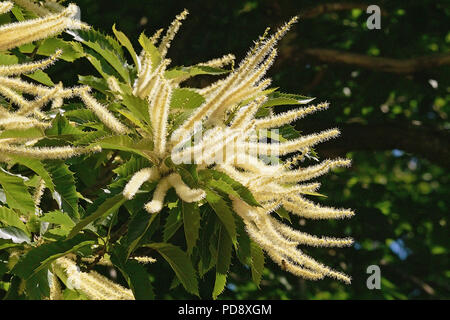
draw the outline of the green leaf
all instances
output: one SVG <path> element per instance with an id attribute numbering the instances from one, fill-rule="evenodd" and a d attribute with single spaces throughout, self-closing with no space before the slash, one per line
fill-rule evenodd
<path id="1" fill-rule="evenodd" d="M 138 245 L 142 239 L 149 229 L 153 222 L 159 215 L 155 214 L 151 215 L 144 210 L 141 210 L 133 215 L 128 227 L 128 232 L 126 238 L 127 248 L 127 256 L 128 258 Z"/>
<path id="2" fill-rule="evenodd" d="M 300 95 L 293 94 L 289 94 L 277 92 L 274 92 L 269 95 L 268 99 L 269 100 L 264 103 L 262 107 L 270 107 L 282 105 L 290 105 L 307 104 L 314 100 L 315 98 L 308 97 Z"/>
<path id="3" fill-rule="evenodd" d="M 25 225 L 20 219 L 18 214 L 12 210 L 6 207 L 2 206 L 0 206 L 0 222 L 7 226 L 10 226 L 15 227 L 22 230 L 23 231 L 28 234 L 29 233 Z"/>
<path id="4" fill-rule="evenodd" d="M 153 243 L 149 244 L 146 244 L 143 246 L 151 248 L 155 250 L 169 263 L 172 268 L 185 289 L 189 292 L 195 295 L 199 296 L 197 276 L 188 255 L 179 248 L 171 244 L 165 243 Z"/>
<path id="5" fill-rule="evenodd" d="M 251 266 L 252 278 L 256 285 L 259 287 L 261 280 L 264 268 L 264 255 L 263 251 L 256 243 L 252 242 L 251 245 L 251 252 L 252 262 Z"/>
<path id="6" fill-rule="evenodd" d="M 27 279 L 41 270 L 49 266 L 52 261 L 69 253 L 77 250 L 85 246 L 92 245 L 96 243 L 91 236 L 82 234 L 68 240 L 61 240 L 49 243 L 46 243 L 34 248 L 25 254 L 14 267 L 11 272 L 16 275 L 24 279 Z"/>
<path id="7" fill-rule="evenodd" d="M 65 163 L 61 161 L 57 161 L 46 164 L 46 169 L 50 172 L 53 181 L 55 185 L 55 189 L 61 197 L 62 207 L 63 211 L 67 213 L 71 218 L 75 220 L 79 218 L 78 206 L 78 202 L 79 198 L 75 185 L 75 181 L 73 173 Z"/>
<path id="8" fill-rule="evenodd" d="M 181 205 L 183 217 L 184 229 L 187 247 L 187 254 L 191 256 L 194 246 L 195 248 L 198 238 L 199 240 L 200 220 L 201 220 L 199 208 L 197 203 L 189 203 L 179 200 L 181 201 Z"/>
<path id="9" fill-rule="evenodd" d="M 25 76 L 43 84 L 47 86 L 53 87 L 55 85 L 48 75 L 44 72 L 42 70 L 38 70 L 33 73 L 29 74 L 25 74 Z"/>
<path id="10" fill-rule="evenodd" d="M 151 59 L 152 66 L 152 70 L 154 70 L 160 63 L 162 59 L 160 54 L 158 50 L 144 33 L 141 33 L 141 34 L 138 40 L 145 52 L 149 54 Z"/>
<path id="11" fill-rule="evenodd" d="M 209 188 L 205 189 L 206 193 L 206 200 L 211 207 L 215 212 L 226 229 L 233 243 L 236 247 L 237 243 L 236 224 L 234 218 L 233 212 L 224 199 L 214 191 Z"/>
<path id="12" fill-rule="evenodd" d="M 14 243 L 20 244 L 25 242 L 28 243 L 31 243 L 29 235 L 23 231 L 23 230 L 13 226 L 9 226 L 9 227 L 0 228 L 0 239 L 10 240 Z"/>
<path id="13" fill-rule="evenodd" d="M 71 228 L 75 226 L 75 224 L 71 218 L 66 214 L 58 210 L 56 210 L 44 214 L 44 216 L 40 217 L 40 221 L 47 222 Z"/>
<path id="14" fill-rule="evenodd" d="M 53 55 L 59 48 L 63 51 L 60 59 L 70 62 L 72 62 L 77 59 L 83 57 L 84 55 L 83 49 L 80 43 L 76 42 L 68 41 L 58 38 L 50 38 L 42 40 L 39 45 L 36 54 L 40 55 L 49 56 Z M 30 44 L 29 45 L 20 47 L 20 51 L 23 53 L 31 53 L 36 50 L 36 45 Z"/>
<path id="15" fill-rule="evenodd" d="M 164 76 L 168 79 L 183 80 L 198 75 L 206 74 L 211 75 L 220 75 L 225 74 L 230 72 L 230 71 L 219 68 L 207 66 L 195 66 L 188 66 L 190 67 L 179 66 L 166 71 Z"/>
<path id="16" fill-rule="evenodd" d="M 87 31 L 88 35 L 96 39 L 93 41 L 84 37 L 86 34 L 81 35 L 81 38 L 83 38 L 83 44 L 87 46 L 96 52 L 105 60 L 109 63 L 122 78 L 126 83 L 130 83 L 130 76 L 128 71 L 125 65 L 126 61 L 124 60 L 122 55 L 117 53 L 117 48 L 121 48 L 118 43 L 114 43 L 114 48 L 112 45 L 114 40 L 110 37 L 106 37 L 100 33 L 94 30 Z M 98 60 L 100 60 L 98 56 L 96 57 L 91 54 L 90 55 Z M 107 74 L 105 78 L 106 79 L 111 74 Z M 106 74 L 101 74 L 104 76 Z"/>
<path id="17" fill-rule="evenodd" d="M 0 183 L 6 196 L 7 203 L 10 208 L 19 210 L 22 214 L 34 214 L 35 210 L 34 202 L 24 183 L 23 179 L 19 177 L 8 174 L 0 170 Z"/>
<path id="18" fill-rule="evenodd" d="M 239 182 L 233 179 L 224 173 L 214 170 L 210 169 L 206 169 L 198 172 L 198 174 L 202 181 L 207 184 L 211 187 L 215 189 L 219 190 L 229 195 L 236 196 L 252 206 L 261 206 L 256 200 L 248 188 L 247 188 Z"/>
<path id="19" fill-rule="evenodd" d="M 178 88 L 173 90 L 170 107 L 176 109 L 194 109 L 198 107 L 205 101 L 204 97 L 192 90 L 187 88 Z"/>
<path id="20" fill-rule="evenodd" d="M 78 75 L 79 83 L 87 85 L 102 93 L 106 95 L 108 90 L 110 90 L 107 83 L 105 79 L 100 78 L 93 76 L 86 76 Z"/>
<path id="21" fill-rule="evenodd" d="M 134 62 L 135 66 L 138 66 L 137 55 L 130 41 L 126 35 L 123 32 L 116 30 L 115 25 L 115 23 L 112 28 L 113 31 L 116 37 L 119 41 L 129 52 Z"/>
<path id="22" fill-rule="evenodd" d="M 59 114 L 57 114 L 55 118 L 52 120 L 51 127 L 45 130 L 45 134 L 49 137 L 61 138 L 61 136 L 74 136 L 83 135 L 86 133 L 81 130 L 70 123 L 66 117 Z"/>
<path id="23" fill-rule="evenodd" d="M 98 207 L 96 211 L 87 217 L 82 220 L 74 226 L 69 235 L 68 238 L 69 239 L 73 237 L 85 227 L 95 220 L 99 218 L 104 217 L 114 212 L 119 209 L 122 204 L 127 200 L 121 193 L 119 193 L 113 197 L 106 200 Z"/>
<path id="24" fill-rule="evenodd" d="M 135 260 L 128 260 L 124 261 L 125 255 L 125 249 L 122 247 L 116 247 L 111 257 L 111 262 L 116 266 L 117 266 L 123 275 L 137 300 L 154 300 L 154 294 L 153 289 L 149 275 L 145 267 L 140 264 Z M 118 254 L 117 251 L 121 251 Z"/>
<path id="25" fill-rule="evenodd" d="M 44 136 L 44 132 L 42 128 L 36 127 L 30 127 L 32 128 L 22 129 L 15 129 L 3 130 L 0 134 L 0 139 L 15 138 L 24 138 L 31 139 L 40 138 Z"/>
<path id="26" fill-rule="evenodd" d="M 45 186 L 50 189 L 51 192 L 54 192 L 55 189 L 54 184 L 51 177 L 49 172 L 47 171 L 42 162 L 36 159 L 28 158 L 17 156 L 10 156 L 10 157 L 13 161 L 30 169 L 40 176 L 44 181 L 45 182 Z"/>
<path id="27" fill-rule="evenodd" d="M 131 95 L 130 95 L 125 94 L 121 96 L 123 97 L 122 103 L 129 111 L 141 121 L 143 121 L 148 124 L 150 124 L 150 120 L 148 111 L 149 107 L 148 102 L 138 97 Z"/>
<path id="28" fill-rule="evenodd" d="M 131 137 L 123 135 L 125 136 L 117 136 L 107 137 L 99 140 L 95 142 L 96 145 L 100 145 L 103 149 L 108 149 L 126 151 L 135 153 L 141 156 L 146 158 L 147 156 L 145 152 L 153 149 L 153 146 L 150 140 L 142 140 L 138 142 L 134 141 Z"/>
<path id="29" fill-rule="evenodd" d="M 178 230 L 183 224 L 183 218 L 181 214 L 182 212 L 179 204 L 179 206 L 172 207 L 169 211 L 163 231 L 163 241 L 166 242 L 171 239 L 171 238 Z"/>
<path id="30" fill-rule="evenodd" d="M 146 159 L 141 157 L 136 157 L 132 155 L 129 160 L 112 171 L 122 177 L 128 177 L 132 175 L 143 168 L 148 167 L 150 166 L 150 162 Z"/>
<path id="31" fill-rule="evenodd" d="M 222 293 L 224 289 L 226 284 L 228 271 L 231 263 L 232 249 L 232 244 L 231 240 L 226 231 L 223 227 L 220 228 L 217 249 L 216 277 L 212 296 L 214 300 Z"/>
<path id="32" fill-rule="evenodd" d="M 0 65 L 10 65 L 17 64 L 19 61 L 18 57 L 14 55 L 4 53 L 0 53 Z"/>

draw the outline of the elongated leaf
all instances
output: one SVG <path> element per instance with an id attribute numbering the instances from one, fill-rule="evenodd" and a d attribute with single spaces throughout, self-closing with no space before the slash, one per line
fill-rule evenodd
<path id="1" fill-rule="evenodd" d="M 42 70 L 38 70 L 30 74 L 25 74 L 25 76 L 38 82 L 43 84 L 47 86 L 53 87 L 55 85 L 48 75 L 44 72 Z"/>
<path id="2" fill-rule="evenodd" d="M 17 156 L 10 156 L 10 157 L 13 161 L 18 163 L 30 169 L 40 176 L 44 181 L 45 182 L 45 186 L 50 189 L 51 192 L 54 192 L 55 189 L 54 184 L 51 177 L 49 172 L 47 171 L 42 162 L 36 159 L 28 158 Z"/>
<path id="3" fill-rule="evenodd" d="M 264 255 L 263 251 L 256 243 L 252 242 L 251 245 L 251 252 L 252 260 L 251 269 L 253 282 L 259 287 L 261 280 L 264 268 Z"/>
<path id="4" fill-rule="evenodd" d="M 186 290 L 191 293 L 199 296 L 197 277 L 194 269 L 188 255 L 179 248 L 171 244 L 165 243 L 153 243 L 151 244 L 146 244 L 143 246 L 151 248 L 157 251 L 170 265 L 174 271 L 180 281 Z"/>
<path id="5" fill-rule="evenodd" d="M 198 107 L 205 101 L 204 97 L 192 90 L 187 88 L 178 88 L 173 91 L 171 101 L 171 108 L 180 109 L 194 109 Z"/>
<path id="6" fill-rule="evenodd" d="M 150 166 L 150 162 L 146 159 L 141 157 L 137 157 L 133 155 L 129 160 L 112 171 L 122 177 L 128 177 L 132 175 L 143 168 Z"/>
<path id="7" fill-rule="evenodd" d="M 144 123 L 150 124 L 150 120 L 148 110 L 149 107 L 148 102 L 138 97 L 131 95 L 127 95 L 126 94 L 122 95 L 123 99 L 122 100 L 122 104 L 134 115 L 141 121 L 146 122 Z"/>
<path id="8" fill-rule="evenodd" d="M 76 224 L 71 231 L 68 237 L 69 239 L 75 236 L 79 232 L 86 226 L 100 217 L 104 217 L 110 214 L 119 209 L 119 208 L 126 200 L 121 193 L 110 198 L 106 200 L 98 207 L 96 211 Z"/>
<path id="9" fill-rule="evenodd" d="M 23 231 L 23 230 L 13 226 L 9 226 L 9 227 L 0 228 L 0 239 L 10 240 L 14 243 L 20 244 L 26 242 L 26 243 L 30 243 L 30 239 L 28 234 Z"/>
<path id="10" fill-rule="evenodd" d="M 75 181 L 73 173 L 69 169 L 69 168 L 65 163 L 61 161 L 56 162 L 46 164 L 46 168 L 50 173 L 53 181 L 55 185 L 55 189 L 61 197 L 62 207 L 63 211 L 67 213 L 72 219 L 79 219 L 78 204 L 79 197 L 75 185 Z"/>
<path id="11" fill-rule="evenodd" d="M 0 139 L 17 138 L 25 138 L 29 139 L 40 138 L 44 136 L 44 132 L 42 128 L 34 127 L 30 127 L 32 128 L 22 129 L 15 129 L 3 130 L 0 134 Z"/>
<path id="12" fill-rule="evenodd" d="M 24 255 L 14 267 L 11 272 L 16 275 L 24 279 L 27 279 L 49 265 L 54 260 L 71 252 L 73 252 L 85 246 L 94 244 L 95 242 L 90 236 L 84 235 L 78 235 L 70 240 L 62 240 L 49 243 L 43 244 L 38 247 L 34 248 Z"/>
<path id="13" fill-rule="evenodd" d="M 158 50 L 152 43 L 148 37 L 143 33 L 142 33 L 139 38 L 138 40 L 145 52 L 149 54 L 151 59 L 152 66 L 152 70 L 153 70 L 158 66 L 162 59 Z"/>
<path id="14" fill-rule="evenodd" d="M 211 187 L 226 193 L 230 195 L 236 196 L 252 206 L 260 206 L 250 191 L 250 190 L 240 183 L 227 175 L 225 173 L 210 169 L 206 169 L 198 172 L 199 176 L 203 182 L 205 182 Z"/>
<path id="15" fill-rule="evenodd" d="M 230 72 L 224 69 L 207 66 L 188 66 L 190 67 L 179 66 L 166 71 L 164 76 L 169 79 L 182 80 L 198 75 L 206 74 L 211 75 L 220 75 Z"/>
<path id="16" fill-rule="evenodd" d="M 153 289 L 149 275 L 145 267 L 134 260 L 125 260 L 125 248 L 121 247 L 116 247 L 111 257 L 111 260 L 114 265 L 117 266 L 125 278 L 134 295 L 137 300 L 150 300 L 154 299 L 154 294 Z"/>
<path id="17" fill-rule="evenodd" d="M 29 233 L 25 225 L 20 219 L 18 214 L 12 210 L 6 207 L 2 206 L 0 206 L 0 222 L 7 226 L 11 226 L 20 229 L 26 233 L 29 234 Z"/>
<path id="18" fill-rule="evenodd" d="M 163 235 L 163 241 L 166 242 L 172 238 L 172 237 L 178 230 L 183 224 L 183 220 L 181 204 L 178 204 L 178 205 L 170 209 L 164 226 Z"/>
<path id="19" fill-rule="evenodd" d="M 152 150 L 153 148 L 150 141 L 142 140 L 138 142 L 133 141 L 130 137 L 126 136 L 113 136 L 98 140 L 95 144 L 100 145 L 103 149 L 107 149 L 127 151 L 135 153 L 144 157 L 146 157 L 145 151 Z"/>
<path id="20" fill-rule="evenodd" d="M 152 224 L 159 215 L 152 215 L 148 214 L 145 210 L 141 210 L 134 214 L 129 224 L 128 231 L 126 238 L 127 248 L 128 246 L 127 253 L 127 259 L 135 249 L 141 240 L 147 232 Z"/>
<path id="21" fill-rule="evenodd" d="M 225 200 L 219 195 L 214 191 L 210 189 L 206 189 L 206 200 L 211 207 L 215 212 L 226 229 L 232 241 L 235 246 L 237 245 L 237 240 L 236 225 L 233 213 L 231 209 Z"/>
<path id="22" fill-rule="evenodd" d="M 80 83 L 83 84 L 88 85 L 91 87 L 104 94 L 106 94 L 109 89 L 108 85 L 105 79 L 100 78 L 93 76 L 83 76 L 79 75 L 78 78 Z"/>
<path id="23" fill-rule="evenodd" d="M 219 236 L 217 248 L 216 278 L 212 296 L 215 300 L 222 293 L 224 289 L 226 284 L 228 271 L 231 263 L 232 247 L 232 242 L 226 231 L 223 226 L 219 232 Z"/>
<path id="24" fill-rule="evenodd" d="M 182 209 L 183 217 L 184 229 L 187 246 L 187 251 L 188 255 L 191 255 L 194 247 L 195 247 L 198 239 L 199 239 L 200 221 L 201 220 L 199 206 L 195 203 L 188 203 L 180 200 Z"/>
<path id="25" fill-rule="evenodd" d="M 129 52 L 134 62 L 135 66 L 138 66 L 137 55 L 133 47 L 133 46 L 128 38 L 123 32 L 116 30 L 115 25 L 115 23 L 112 28 L 113 31 L 116 37 L 119 41 Z"/>
<path id="26" fill-rule="evenodd" d="M 24 183 L 23 179 L 6 173 L 0 170 L 0 183 L 6 196 L 6 200 L 10 208 L 18 210 L 24 214 L 34 214 L 35 210 L 34 202 Z"/>
<path id="27" fill-rule="evenodd" d="M 66 214 L 58 210 L 56 210 L 44 214 L 44 216 L 40 217 L 40 221 L 47 222 L 71 228 L 75 226 L 75 224 L 71 218 Z"/>
<path id="28" fill-rule="evenodd" d="M 109 47 L 101 45 L 106 42 L 93 41 L 85 40 L 83 44 L 94 50 L 114 68 L 117 73 L 121 76 L 126 83 L 130 83 L 130 76 L 125 66 L 125 62 L 122 56 L 117 54 L 115 49 Z M 101 34 L 95 31 L 87 31 L 95 34 L 95 36 L 100 37 Z M 109 45 L 112 42 L 108 42 Z M 108 38 L 111 40 L 113 38 Z"/>

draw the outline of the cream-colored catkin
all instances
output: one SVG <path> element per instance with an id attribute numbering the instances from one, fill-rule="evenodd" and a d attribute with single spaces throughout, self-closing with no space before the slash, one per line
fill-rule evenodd
<path id="1" fill-rule="evenodd" d="M 62 291 L 61 285 L 57 276 L 54 272 L 53 272 L 51 276 L 50 285 L 50 300 L 64 300 L 64 297 Z"/>
<path id="2" fill-rule="evenodd" d="M 0 144 L 0 152 L 11 155 L 30 157 L 38 159 L 65 159 L 85 153 L 98 152 L 102 150 L 99 146 L 89 147 L 72 147 L 68 146 L 62 147 L 34 147 L 14 146 L 10 145 Z"/>
<path id="3" fill-rule="evenodd" d="M 162 39 L 158 49 L 160 53 L 161 57 L 165 58 L 166 55 L 171 42 L 175 36 L 179 29 L 182 23 L 182 20 L 186 19 L 188 12 L 185 8 L 180 14 L 176 16 L 176 19 L 172 22 L 167 31 L 165 35 Z"/>
<path id="4" fill-rule="evenodd" d="M 153 194 L 153 198 L 152 201 L 148 202 L 145 206 L 146 211 L 150 213 L 157 213 L 161 211 L 163 207 L 164 203 L 164 199 L 167 193 L 171 186 L 169 182 L 167 177 L 163 177 L 159 182 Z"/>
<path id="5" fill-rule="evenodd" d="M 150 168 L 146 168 L 142 169 L 135 173 L 125 187 L 123 191 L 123 195 L 128 199 L 132 199 L 135 195 L 144 182 L 157 180 L 159 177 L 159 173 L 157 168 L 156 167 L 152 167 Z"/>
<path id="6" fill-rule="evenodd" d="M 47 38 L 64 31 L 68 29 L 72 29 L 89 28 L 86 25 L 74 19 L 78 12 L 78 6 L 71 4 L 64 11 L 58 14 L 53 14 L 40 18 L 7 24 L 0 27 L 0 51 L 7 50 L 30 42 Z"/>
<path id="7" fill-rule="evenodd" d="M 131 291 L 115 283 L 94 271 L 86 272 L 81 272 L 74 261 L 66 257 L 62 257 L 55 260 L 52 265 L 55 272 L 62 281 L 71 289 L 78 291 L 91 300 L 134 300 L 134 296 Z"/>
<path id="8" fill-rule="evenodd" d="M 205 191 L 201 189 L 192 189 L 187 186 L 182 180 L 179 174 L 172 174 L 167 177 L 170 184 L 173 186 L 178 196 L 184 201 L 189 203 L 193 202 L 197 202 L 203 199 L 206 195 Z"/>
<path id="9" fill-rule="evenodd" d="M 11 1 L 2 1 L 4 2 L 0 2 L 0 14 L 2 14 L 6 13 L 10 11 L 14 5 Z"/>
<path id="10" fill-rule="evenodd" d="M 118 134 L 125 134 L 129 131 L 126 126 L 121 123 L 118 119 L 116 119 L 112 113 L 108 111 L 106 107 L 98 102 L 93 96 L 89 94 L 89 88 L 82 88 L 77 90 L 78 95 L 86 106 L 88 108 L 93 111 L 96 116 L 110 129 L 114 132 Z"/>

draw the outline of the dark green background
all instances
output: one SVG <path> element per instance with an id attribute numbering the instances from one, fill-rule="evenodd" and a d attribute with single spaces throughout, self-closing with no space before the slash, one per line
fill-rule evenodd
<path id="1" fill-rule="evenodd" d="M 325 199 L 318 199 L 321 203 L 338 207 L 354 208 L 357 214 L 351 220 L 333 221 L 295 221 L 296 227 L 317 235 L 350 236 L 357 240 L 353 247 L 342 249 L 304 248 L 314 257 L 351 275 L 354 282 L 348 286 L 328 279 L 317 282 L 304 281 L 280 270 L 278 266 L 268 262 L 260 290 L 251 282 L 251 274 L 235 260 L 229 278 L 229 284 L 221 298 L 252 299 L 437 299 L 450 297 L 450 271 L 448 258 L 449 232 L 448 228 L 450 141 L 448 120 L 450 93 L 449 81 L 450 12 L 449 3 L 444 1 L 372 1 L 368 2 L 322 1 L 210 1 L 76 0 L 82 10 L 82 20 L 110 34 L 113 24 L 136 42 L 142 30 L 151 36 L 156 29 L 168 26 L 176 14 L 187 8 L 190 12 L 168 54 L 174 65 L 190 65 L 233 52 L 239 61 L 269 25 L 273 30 L 294 15 L 300 14 L 301 20 L 280 43 L 278 59 L 268 75 L 281 91 L 317 97 L 317 101 L 330 101 L 331 108 L 298 121 L 297 128 L 306 133 L 337 126 L 342 129 L 342 136 L 317 148 L 320 159 L 347 156 L 354 160 L 351 169 L 337 170 L 318 179 L 323 185 L 320 192 L 329 196 Z M 193 298 L 180 289 L 168 291 L 173 275 L 155 265 L 154 280 L 157 298 Z M 73 66 L 62 62 L 51 69 L 52 78 L 76 81 L 76 74 L 97 74 L 84 62 L 78 59 Z M 368 15 L 365 10 L 368 4 L 378 4 L 383 11 L 380 30 L 369 30 L 366 25 Z M 379 265 L 381 269 L 381 290 L 370 290 L 366 288 L 367 268 L 371 265 Z M 334 59 L 320 57 L 314 49 L 333 49 Z M 349 52 L 358 55 L 346 63 L 335 62 Z M 385 58 L 394 59 L 392 67 L 381 68 L 375 63 L 383 63 Z M 207 275 L 201 290 L 208 296 L 211 282 Z M 400 73 L 395 68 L 409 62 L 413 67 Z M 210 79 L 196 79 L 191 85 L 206 85 Z M 369 61 L 362 67 L 358 61 Z M 443 65 L 432 64 L 439 59 Z"/>

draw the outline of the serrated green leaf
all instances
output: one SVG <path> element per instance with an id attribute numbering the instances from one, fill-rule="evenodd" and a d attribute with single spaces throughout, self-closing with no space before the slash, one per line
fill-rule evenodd
<path id="1" fill-rule="evenodd" d="M 179 66 L 166 71 L 164 76 L 168 79 L 175 79 L 176 81 L 180 81 L 198 75 L 206 74 L 211 75 L 220 75 L 225 74 L 231 71 L 219 68 L 207 66 L 198 66 L 194 65 L 189 67 Z"/>
<path id="2" fill-rule="evenodd" d="M 102 93 L 106 95 L 109 88 L 107 83 L 105 79 L 100 78 L 93 76 L 85 76 L 79 75 L 78 77 L 79 83 L 87 85 Z"/>
<path id="3" fill-rule="evenodd" d="M 152 243 L 150 244 L 146 244 L 143 246 L 151 248 L 155 250 L 169 263 L 172 268 L 185 289 L 190 293 L 199 296 L 197 276 L 188 255 L 179 248 L 171 244 L 165 243 Z"/>
<path id="4" fill-rule="evenodd" d="M 231 195 L 236 196 L 252 206 L 261 206 L 256 200 L 250 191 L 250 190 L 240 183 L 227 175 L 225 173 L 210 169 L 199 170 L 198 174 L 201 180 L 205 183 L 212 187 L 225 193 Z"/>
<path id="5" fill-rule="evenodd" d="M 219 195 L 214 191 L 210 189 L 206 189 L 206 200 L 211 207 L 215 212 L 222 223 L 225 227 L 233 243 L 236 247 L 237 243 L 236 224 L 234 218 L 233 212 L 225 200 Z"/>
<path id="6" fill-rule="evenodd" d="M 201 105 L 205 101 L 204 97 L 192 90 L 187 88 L 178 88 L 173 91 L 170 106 L 175 109 L 186 109 L 190 110 L 195 109 Z"/>
<path id="7" fill-rule="evenodd" d="M 81 231 L 81 230 L 92 222 L 99 218 L 104 217 L 114 212 L 119 209 L 122 204 L 127 200 L 121 193 L 120 193 L 106 200 L 98 207 L 96 211 L 76 224 L 73 228 L 69 234 L 68 239 L 73 237 Z"/>
<path id="8" fill-rule="evenodd" d="M 147 157 L 145 152 L 153 149 L 153 146 L 150 140 L 142 140 L 138 142 L 134 141 L 131 137 L 127 136 L 113 136 L 111 137 L 107 137 L 99 140 L 95 142 L 96 145 L 100 145 L 103 149 L 108 149 L 126 151 L 135 153 L 143 157 Z"/>
<path id="9" fill-rule="evenodd" d="M 222 293 L 225 287 L 227 279 L 227 276 L 231 262 L 232 250 L 232 242 L 228 234 L 222 225 L 219 233 L 219 237 L 217 247 L 216 277 L 212 296 L 214 300 Z"/>
<path id="10" fill-rule="evenodd" d="M 98 68 L 98 62 L 102 63 L 101 62 L 102 58 L 111 66 L 114 68 L 114 69 L 126 83 L 130 83 L 130 76 L 128 71 L 125 65 L 126 61 L 123 59 L 123 55 L 121 53 L 121 46 L 114 40 L 111 37 L 105 36 L 98 32 L 94 30 L 90 30 L 78 35 L 83 39 L 83 44 L 87 46 L 93 50 L 101 56 L 101 58 L 91 52 L 88 56 L 94 57 L 97 61 L 93 63 L 94 67 Z M 105 68 L 101 67 L 100 66 L 102 75 L 107 79 L 112 73 L 105 72 Z M 91 59 L 87 59 L 92 63 Z"/>
<path id="11" fill-rule="evenodd" d="M 59 49 L 63 50 L 60 59 L 70 62 L 72 62 L 79 58 L 84 56 L 83 48 L 79 42 L 66 41 L 60 38 L 49 38 L 42 40 L 35 54 L 46 56 L 51 56 Z M 20 51 L 23 53 L 31 53 L 36 50 L 36 45 L 32 44 L 28 44 L 30 45 L 20 47 Z"/>
<path id="12" fill-rule="evenodd" d="M 42 70 L 38 70 L 30 74 L 26 74 L 24 75 L 31 79 L 32 79 L 47 86 L 53 87 L 55 85 L 48 75 L 44 72 Z"/>
<path id="13" fill-rule="evenodd" d="M 31 243 L 30 238 L 28 234 L 24 231 L 14 226 L 10 226 L 6 227 L 0 228 L 0 239 L 9 240 L 17 244 L 24 243 Z"/>
<path id="14" fill-rule="evenodd" d="M 71 228 L 75 226 L 75 224 L 71 218 L 66 214 L 58 210 L 55 210 L 44 214 L 43 216 L 39 218 L 40 221 L 47 222 Z"/>
<path id="15" fill-rule="evenodd" d="M 54 184 L 51 177 L 49 172 L 48 172 L 43 164 L 40 160 L 28 158 L 17 156 L 10 156 L 10 157 L 13 161 L 30 169 L 40 176 L 44 181 L 45 182 L 45 186 L 52 192 L 54 192 Z"/>
<path id="16" fill-rule="evenodd" d="M 7 203 L 10 208 L 19 210 L 22 214 L 34 214 L 35 210 L 34 202 L 27 188 L 24 183 L 23 179 L 19 177 L 8 174 L 0 170 L 0 183 L 6 196 Z"/>
<path id="17" fill-rule="evenodd" d="M 82 234 L 68 240 L 62 240 L 43 244 L 31 250 L 21 257 L 18 263 L 14 267 L 11 272 L 16 275 L 24 279 L 27 279 L 41 270 L 50 265 L 50 263 L 56 259 L 85 246 L 96 244 L 95 243 L 91 236 Z"/>
<path id="18" fill-rule="evenodd" d="M 172 237 L 178 230 L 183 224 L 183 219 L 181 207 L 180 203 L 179 205 L 171 208 L 167 217 L 166 220 L 163 231 L 163 241 L 166 242 L 172 238 Z"/>
<path id="19" fill-rule="evenodd" d="M 199 208 L 197 203 L 189 203 L 179 200 L 181 201 L 181 205 L 183 217 L 184 231 L 186 240 L 187 248 L 187 254 L 191 256 L 194 246 L 195 248 L 198 238 L 199 240 L 200 220 L 201 220 Z"/>
<path id="20" fill-rule="evenodd" d="M 154 70 L 160 63 L 162 59 L 160 54 L 158 50 L 144 33 L 141 33 L 141 34 L 138 40 L 145 52 L 149 54 L 151 59 L 152 66 L 152 70 Z"/>
<path id="21" fill-rule="evenodd" d="M 60 161 L 56 161 L 54 162 L 46 164 L 46 168 L 50 174 L 56 190 L 61 197 L 62 207 L 63 211 L 67 213 L 71 218 L 76 220 L 79 219 L 78 204 L 79 197 L 75 185 L 74 173 L 70 171 L 68 166 L 64 162 Z"/>
<path id="22" fill-rule="evenodd" d="M 132 175 L 138 171 L 146 167 L 150 167 L 150 163 L 147 159 L 140 157 L 135 157 L 133 154 L 130 159 L 126 162 L 112 171 L 122 177 L 128 177 Z"/>
<path id="23" fill-rule="evenodd" d="M 115 23 L 112 28 L 113 31 L 116 37 L 121 44 L 123 46 L 128 50 L 134 62 L 135 66 L 138 66 L 137 55 L 130 41 L 126 35 L 123 32 L 116 30 L 115 25 Z"/>
<path id="24" fill-rule="evenodd" d="M 256 285 L 259 287 L 261 280 L 264 268 L 265 261 L 264 260 L 264 255 L 263 251 L 256 243 L 252 242 L 251 245 L 251 252 L 252 262 L 251 266 L 252 278 Z"/>
<path id="25" fill-rule="evenodd" d="M 122 103 L 127 109 L 141 121 L 146 122 L 144 123 L 150 124 L 150 120 L 148 110 L 149 106 L 148 101 L 146 101 L 138 97 L 131 95 L 124 94 L 123 96 Z"/>
<path id="26" fill-rule="evenodd" d="M 29 233 L 25 225 L 20 219 L 18 214 L 14 211 L 6 207 L 2 206 L 0 206 L 0 222 L 7 226 L 11 226 L 20 229 L 26 233 L 29 234 Z"/>

